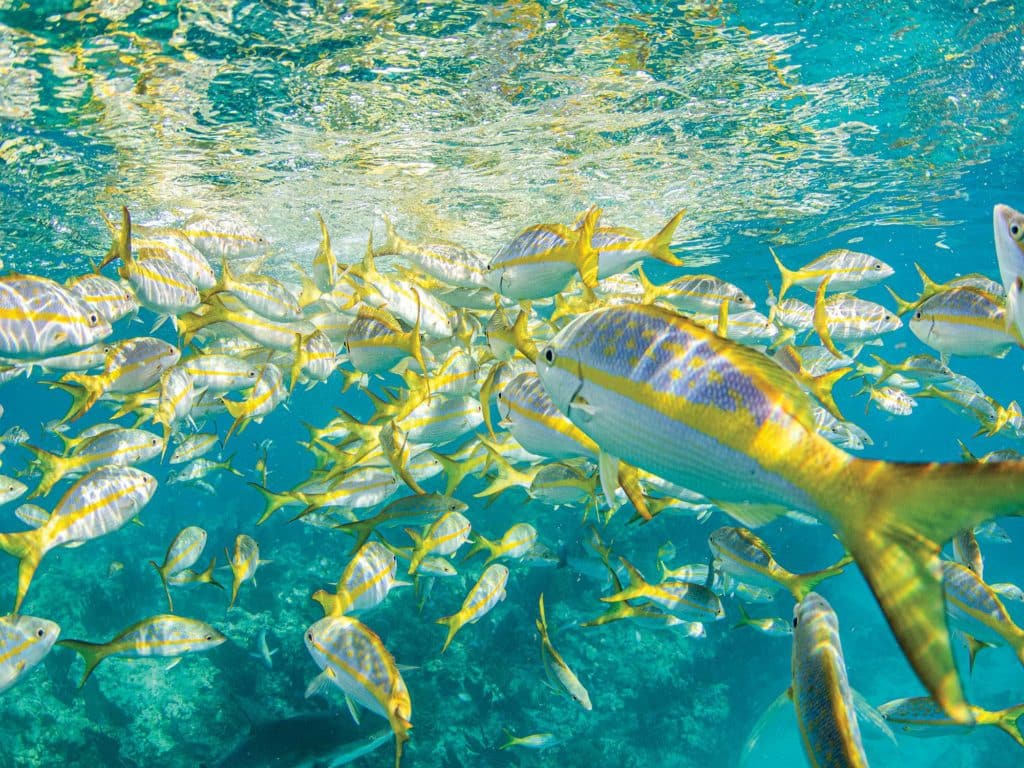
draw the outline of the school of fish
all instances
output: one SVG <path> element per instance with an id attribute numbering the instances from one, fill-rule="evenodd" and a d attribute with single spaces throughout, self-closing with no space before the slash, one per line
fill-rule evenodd
<path id="1" fill-rule="evenodd" d="M 322 216 L 319 251 L 286 283 L 262 269 L 269 244 L 258 234 L 198 220 L 176 227 L 134 223 L 127 208 L 107 219 L 113 244 L 94 272 L 59 283 L 42 276 L 10 273 L 0 278 L 0 382 L 25 375 L 71 396 L 66 413 L 53 414 L 36 440 L 21 423 L 0 436 L 0 449 L 18 446 L 15 477 L 0 476 L 0 505 L 24 499 L 0 532 L 0 550 L 17 560 L 17 578 L 3 588 L 12 612 L 0 618 L 0 693 L 8 695 L 56 645 L 83 657 L 82 686 L 107 657 L 182 657 L 211 650 L 229 639 L 207 620 L 175 614 L 174 591 L 203 584 L 221 589 L 228 609 L 240 602 L 275 549 L 270 518 L 346 532 L 354 544 L 341 574 L 323 574 L 336 587 L 311 594 L 325 614 L 304 631 L 311 681 L 306 693 L 340 691 L 357 721 L 363 708 L 386 720 L 394 736 L 396 768 L 413 726 L 416 689 L 373 628 L 373 611 L 395 588 L 414 587 L 428 628 L 436 621 L 439 655 L 466 633 L 482 633 L 523 569 L 581 559 L 609 585 L 584 628 L 623 620 L 700 639 L 721 619 L 792 642 L 792 675 L 776 705 L 793 702 L 807 759 L 814 766 L 867 766 L 859 719 L 891 736 L 996 725 L 1024 747 L 1020 701 L 993 713 L 967 702 L 954 659 L 951 629 L 976 653 L 991 646 L 1009 646 L 1024 664 L 1024 636 L 1002 601 L 1024 599 L 1019 586 L 984 582 L 983 544 L 1002 535 L 995 520 L 1024 512 L 1024 460 L 1012 450 L 950 463 L 896 463 L 855 457 L 871 438 L 840 411 L 831 389 L 842 378 L 862 380 L 864 402 L 896 416 L 910 415 L 919 397 L 934 398 L 976 424 L 979 433 L 1024 438 L 1024 413 L 1016 401 L 1001 405 L 953 368 L 959 355 L 1000 358 L 1024 342 L 1024 214 L 999 204 L 993 213 L 997 279 L 974 273 L 939 283 L 919 269 L 923 290 L 913 301 L 894 295 L 894 310 L 855 295 L 893 275 L 892 267 L 870 254 L 837 248 L 794 270 L 769 248 L 782 280 L 764 315 L 744 289 L 709 274 L 693 274 L 671 248 L 682 210 L 651 235 L 608 224 L 596 206 L 569 222 L 535 223 L 485 254 L 444 241 L 406 239 L 387 216 L 374 224 L 364 252 L 339 262 Z M 33 578 L 51 549 L 77 547 L 135 521 L 159 490 L 157 479 L 140 467 L 156 461 L 172 465 L 167 481 L 214 492 L 213 472 L 243 476 L 264 503 L 224 555 L 231 586 L 217 580 L 217 555 L 204 559 L 208 532 L 193 523 L 182 528 L 156 562 L 153 603 L 168 608 L 99 639 L 60 639 L 60 616 L 29 616 Z M 843 660 L 839 617 L 815 588 L 853 563 L 860 568 L 907 660 L 929 695 L 872 706 L 854 691 Z M 316 468 L 292 488 L 268 487 L 269 444 L 249 472 L 215 456 L 216 449 L 285 404 L 297 385 L 320 388 L 338 414 L 297 447 Z M 720 520 L 691 564 L 672 566 L 673 550 L 660 551 L 661 579 L 651 579 L 604 541 L 602 530 L 616 514 L 654 525 L 698 525 L 716 513 Z M 829 526 L 844 552 L 809 574 L 787 570 L 753 529 L 779 517 Z M 492 500 L 516 488 L 578 527 L 585 551 L 556 553 L 546 533 L 527 520 L 497 532 L 466 503 L 472 498 Z M 553 690 L 588 712 L 594 705 L 570 641 L 548 628 L 553 605 L 538 594 L 537 663 Z M 883 342 L 904 324 L 932 352 L 890 360 Z M 461 574 L 472 583 L 459 607 L 431 601 L 432 583 Z M 792 617 L 750 615 L 782 589 L 797 601 Z M 505 748 L 546 749 L 560 742 L 552 733 L 509 735 Z M 355 387 L 369 398 L 375 414 L 364 421 L 351 414 Z M 652 261 L 680 274 L 655 285 L 643 268 Z M 155 320 L 149 336 L 130 336 L 132 319 L 147 313 Z M 273 654 L 263 630 L 254 656 L 271 668 Z M 76 421 L 95 408 L 108 420 L 76 431 Z M 479 490 L 458 496 L 470 476 Z M 760 723 L 746 746 L 755 750 Z"/>

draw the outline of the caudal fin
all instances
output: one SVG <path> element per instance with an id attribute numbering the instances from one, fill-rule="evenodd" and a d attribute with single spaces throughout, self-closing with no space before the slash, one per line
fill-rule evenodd
<path id="1" fill-rule="evenodd" d="M 601 214 L 601 209 L 595 206 L 589 209 L 584 216 L 577 242 L 577 253 L 576 260 L 577 268 L 584 286 L 593 289 L 598 285 L 599 260 L 599 252 L 593 248 L 592 241 L 597 220 Z"/>
<path id="2" fill-rule="evenodd" d="M 4 534 L 0 534 L 0 549 L 19 560 L 17 592 L 13 612 L 18 613 L 36 570 L 43 556 L 42 544 L 43 540 L 43 529 L 37 528 L 29 531 Z"/>
<path id="3" fill-rule="evenodd" d="M 850 564 L 853 560 L 852 556 L 846 555 L 837 562 L 827 568 L 817 571 L 796 575 L 787 585 L 797 602 L 801 601 L 822 582 L 827 579 L 842 573 L 846 565 Z"/>
<path id="4" fill-rule="evenodd" d="M 956 722 L 969 723 L 973 720 L 954 661 L 946 619 L 939 554 L 942 545 L 963 528 L 972 528 L 995 517 L 1021 514 L 1024 509 L 1024 462 L 981 464 L 901 464 L 853 459 L 842 473 L 839 482 L 829 488 L 825 503 L 840 539 L 857 562 L 882 609 L 895 636 L 919 678 L 943 710 Z"/>
<path id="5" fill-rule="evenodd" d="M 82 677 L 78 685 L 81 688 L 99 663 L 108 655 L 106 644 L 99 644 L 76 640 L 69 639 L 57 641 L 59 645 L 69 648 L 80 654 L 85 662 L 85 669 Z"/>
<path id="6" fill-rule="evenodd" d="M 271 491 L 267 488 L 255 482 L 248 482 L 247 484 L 259 491 L 264 499 L 265 505 L 264 510 L 256 524 L 260 525 L 267 521 L 277 510 L 290 504 L 297 504 L 302 502 L 289 492 L 277 493 Z"/>
<path id="7" fill-rule="evenodd" d="M 794 284 L 796 273 L 786 268 L 778 257 L 773 249 L 769 247 L 771 254 L 780 273 L 781 279 L 780 289 L 777 298 L 777 302 L 781 302 L 783 299 L 787 290 Z"/>
<path id="8" fill-rule="evenodd" d="M 997 713 L 998 719 L 995 723 L 996 726 L 1008 734 L 1020 745 L 1024 748 L 1024 736 L 1021 731 L 1019 726 L 1018 721 L 1024 714 L 1024 704 L 1020 704 L 1003 710 Z"/>
<path id="9" fill-rule="evenodd" d="M 457 633 L 463 625 L 464 621 L 460 612 L 449 616 L 437 619 L 435 623 L 446 625 L 448 629 L 448 633 L 441 652 L 444 653 Z"/>
<path id="10" fill-rule="evenodd" d="M 38 487 L 26 498 L 30 499 L 45 495 L 64 477 L 68 469 L 68 461 L 62 457 L 28 443 L 24 443 L 23 447 L 34 455 L 42 474 Z"/>
<path id="11" fill-rule="evenodd" d="M 671 243 L 676 230 L 681 220 L 686 213 L 685 209 L 675 214 L 664 226 L 659 232 L 647 240 L 645 248 L 652 257 L 677 268 L 684 266 L 684 262 L 675 256 L 670 249 Z"/>

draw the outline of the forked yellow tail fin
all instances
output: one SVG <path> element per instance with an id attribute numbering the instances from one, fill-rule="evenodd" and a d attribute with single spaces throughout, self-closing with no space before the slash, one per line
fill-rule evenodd
<path id="1" fill-rule="evenodd" d="M 946 619 L 939 555 L 941 546 L 963 528 L 972 528 L 993 518 L 1024 513 L 1024 462 L 957 464 L 904 464 L 852 459 L 837 484 L 831 486 L 822 501 L 841 540 L 857 562 L 882 609 L 895 636 L 919 678 L 943 710 L 957 722 L 969 723 L 973 720 L 954 661 Z"/>
<path id="2" fill-rule="evenodd" d="M 653 257 L 665 263 L 675 267 L 683 267 L 685 263 L 673 254 L 670 247 L 675 231 L 686 212 L 685 209 L 676 213 L 664 226 L 661 231 L 649 238 L 646 244 L 646 248 Z"/>

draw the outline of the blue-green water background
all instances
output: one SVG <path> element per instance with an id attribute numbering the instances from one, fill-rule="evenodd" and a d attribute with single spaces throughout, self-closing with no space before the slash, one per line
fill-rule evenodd
<path id="1" fill-rule="evenodd" d="M 291 259 L 308 262 L 318 242 L 314 211 L 325 213 L 341 260 L 356 259 L 375 210 L 386 210 L 413 234 L 443 236 L 491 252 L 518 229 L 539 220 L 565 220 L 593 201 L 613 220 L 651 232 L 679 207 L 688 208 L 675 251 L 745 288 L 763 306 L 766 281 L 778 284 L 767 245 L 794 267 L 830 248 L 851 245 L 895 266 L 890 285 L 904 297 L 918 289 L 914 261 L 939 280 L 976 270 L 997 277 L 991 230 L 992 204 L 1021 205 L 1022 12 L 1009 3 L 532 4 L 108 3 L 82 4 L 0 2 L 0 255 L 8 268 L 63 278 L 87 270 L 108 246 L 96 209 L 129 203 L 137 220 L 177 221 L 199 211 L 251 222 L 274 243 L 270 270 L 284 275 Z M 734 611 L 698 641 L 621 624 L 587 630 L 574 625 L 601 613 L 600 585 L 570 570 L 512 568 L 507 600 L 439 655 L 444 632 L 432 620 L 457 608 L 480 566 L 466 566 L 467 583 L 438 583 L 421 615 L 410 590 L 398 591 L 365 618 L 407 671 L 415 727 L 406 765 L 736 765 L 746 733 L 789 680 L 789 642 L 729 628 Z M 227 614 L 224 594 L 205 588 L 178 597 L 179 611 L 214 623 L 232 642 L 166 672 L 158 663 L 107 661 L 80 692 L 78 657 L 61 648 L 0 700 L 0 765 L 191 765 L 214 759 L 245 734 L 253 710 L 268 718 L 328 709 L 348 718 L 338 699 L 302 699 L 306 684 L 317 671 L 302 644 L 302 630 L 320 614 L 310 593 L 334 583 L 347 560 L 346 536 L 274 520 L 256 530 L 260 499 L 240 478 L 222 476 L 215 497 L 181 486 L 163 486 L 136 525 L 83 547 L 46 556 L 24 610 L 59 621 L 65 637 L 102 639 L 163 608 L 162 591 L 146 560 L 159 559 L 176 530 L 193 523 L 208 529 L 211 553 L 249 532 L 270 560 Z M 873 703 L 922 693 L 858 573 L 852 571 L 820 588 L 838 611 L 851 683 Z M 838 387 L 840 406 L 875 438 L 864 455 L 889 459 L 958 459 L 957 437 L 979 452 L 1007 446 L 1005 439 L 972 439 L 976 424 L 926 400 L 907 419 L 881 415 L 845 380 Z M 338 404 L 368 416 L 367 401 L 340 392 L 337 376 L 232 439 L 226 453 L 254 480 L 255 442 L 272 438 L 270 487 L 282 490 L 303 479 L 313 464 L 295 441 L 306 437 L 298 419 L 325 424 Z M 963 738 L 865 740 L 873 765 L 1011 766 L 1024 755 L 1003 733 L 982 731 Z M 671 539 L 680 563 L 706 560 L 706 536 L 724 517 L 703 525 L 677 517 L 629 527 L 622 512 L 605 532 L 621 553 L 653 577 L 658 546 Z M 545 510 L 512 493 L 491 507 L 471 506 L 473 525 L 492 538 L 516 521 L 533 521 L 550 547 L 582 536 L 577 513 Z M 589 690 L 595 709 L 588 713 L 545 689 L 534 620 L 539 592 L 544 591 L 557 646 Z M 840 554 L 828 531 L 780 521 L 760 532 L 793 571 L 819 568 Z M 1021 670 L 1009 650 L 983 652 L 967 685 L 972 700 L 994 709 L 1023 701 Z M 67 397 L 20 379 L 0 390 L 5 427 L 18 423 L 42 441 L 39 423 L 63 414 Z M 999 359 L 953 361 L 1002 404 L 1020 395 L 1022 352 Z M 754 758 L 758 765 L 793 766 L 803 760 L 791 714 L 771 725 Z M 1018 556 L 1024 525 L 1009 520 L 1013 546 L 986 546 L 988 581 L 1024 580 Z M 557 733 L 563 745 L 549 752 L 496 752 L 503 730 Z M 271 671 L 248 654 L 261 627 L 280 648 Z M 923 348 L 905 329 L 883 349 L 893 360 Z M 15 562 L 0 562 L 0 601 L 13 599 Z M 27 456 L 13 447 L 3 456 L 5 472 L 21 467 Z M 792 602 L 780 594 L 773 613 L 789 617 Z M 390 764 L 388 747 L 361 764 Z M 886 303 L 886 292 L 875 287 L 862 295 Z M 126 564 L 120 575 L 107 577 L 111 560 Z M 145 466 L 164 479 L 166 466 Z"/>

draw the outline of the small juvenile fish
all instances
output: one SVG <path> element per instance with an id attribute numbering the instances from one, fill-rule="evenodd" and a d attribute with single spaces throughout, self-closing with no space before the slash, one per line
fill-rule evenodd
<path id="1" fill-rule="evenodd" d="M 232 556 L 225 548 L 225 554 L 228 560 L 233 576 L 231 598 L 229 605 L 229 610 L 235 603 L 240 585 L 246 581 L 254 579 L 257 568 L 266 562 L 260 560 L 259 546 L 256 541 L 246 534 L 239 534 L 236 538 L 234 555 Z"/>
<path id="2" fill-rule="evenodd" d="M 829 568 L 805 574 L 797 574 L 789 571 L 778 564 L 766 543 L 749 529 L 724 525 L 709 535 L 709 546 L 715 558 L 716 567 L 736 580 L 746 584 L 773 590 L 781 586 L 787 589 L 797 601 L 801 600 L 825 579 L 840 574 L 850 559 L 844 558 Z"/>
<path id="3" fill-rule="evenodd" d="M 447 511 L 420 533 L 410 528 L 404 529 L 413 541 L 413 552 L 408 571 L 410 575 L 416 572 L 420 562 L 428 555 L 449 555 L 455 552 L 469 537 L 471 529 L 471 522 L 458 511 Z"/>
<path id="4" fill-rule="evenodd" d="M 629 587 L 609 596 L 599 598 L 604 602 L 620 602 L 638 599 L 647 599 L 681 619 L 688 621 L 716 621 L 724 617 L 725 613 L 719 597 L 710 589 L 703 585 L 669 579 L 655 585 L 648 583 L 636 568 L 624 558 L 620 557 L 620 561 L 626 567 L 629 577 Z"/>
<path id="5" fill-rule="evenodd" d="M 959 723 L 948 717 L 931 697 L 916 697 L 895 700 L 879 705 L 878 710 L 887 721 L 909 735 L 924 737 L 969 733 L 974 727 L 969 724 Z M 1024 703 L 998 711 L 989 711 L 974 705 L 969 705 L 974 725 L 981 726 L 994 726 L 1004 731 L 1020 745 L 1024 747 L 1024 737 L 1017 722 L 1024 713 Z"/>
<path id="6" fill-rule="evenodd" d="M 458 612 L 452 615 L 437 619 L 437 623 L 447 625 L 448 633 L 442 649 L 442 654 L 447 648 L 458 631 L 467 623 L 475 623 L 494 608 L 497 603 L 505 599 L 506 594 L 505 589 L 509 573 L 508 568 L 500 564 L 492 564 L 486 568 L 479 579 L 471 589 Z"/>
<path id="7" fill-rule="evenodd" d="M 499 558 L 518 559 L 532 549 L 537 540 L 537 532 L 533 525 L 526 523 L 517 523 L 510 527 L 498 542 L 494 542 L 487 539 L 478 533 L 474 533 L 474 543 L 463 559 L 467 560 L 477 553 L 482 551 L 486 551 L 490 554 L 485 562 L 485 566 Z"/>
<path id="8" fill-rule="evenodd" d="M 256 642 L 257 652 L 250 652 L 250 656 L 260 659 L 268 669 L 272 669 L 273 665 L 272 656 L 281 649 L 277 648 L 270 650 L 267 640 L 267 629 L 261 629 Z"/>
<path id="9" fill-rule="evenodd" d="M 85 669 L 79 684 L 81 688 L 99 663 L 111 656 L 146 657 L 152 656 L 167 657 L 179 657 L 187 653 L 207 651 L 225 642 L 227 638 L 211 626 L 202 621 L 171 615 L 157 615 L 133 624 L 106 643 L 94 643 L 78 640 L 63 640 L 58 643 L 80 654 L 85 662 Z"/>
<path id="10" fill-rule="evenodd" d="M 203 456 L 213 448 L 219 440 L 219 436 L 214 433 L 197 433 L 183 438 L 172 453 L 169 460 L 170 464 L 184 463 Z"/>
<path id="11" fill-rule="evenodd" d="M 740 614 L 740 619 L 733 628 L 748 626 L 770 637 L 790 637 L 793 633 L 792 623 L 779 617 L 759 618 L 753 618 L 746 611 L 742 602 L 738 602 L 737 607 Z"/>
<path id="12" fill-rule="evenodd" d="M 536 621 L 536 626 L 540 634 L 542 658 L 547 676 L 552 685 L 560 692 L 565 694 L 587 711 L 592 711 L 592 704 L 588 692 L 552 644 L 549 635 L 542 592 L 539 599 L 539 617 Z"/>
<path id="13" fill-rule="evenodd" d="M 19 614 L 11 614 L 0 618 L 0 694 L 15 684 L 44 659 L 61 633 L 60 627 L 52 621 Z"/>
<path id="14" fill-rule="evenodd" d="M 157 571 L 163 585 L 168 602 L 169 612 L 174 612 L 172 599 L 168 587 L 168 578 L 192 566 L 201 556 L 207 540 L 207 531 L 197 526 L 190 526 L 181 530 L 175 537 L 169 546 L 162 565 L 150 559 L 149 564 Z"/>
<path id="15" fill-rule="evenodd" d="M 511 732 L 506 729 L 506 734 L 508 741 L 498 748 L 502 750 L 514 747 L 521 747 L 536 750 L 543 750 L 551 748 L 560 744 L 561 740 L 551 733 L 536 733 L 521 737 L 514 736 Z"/>

